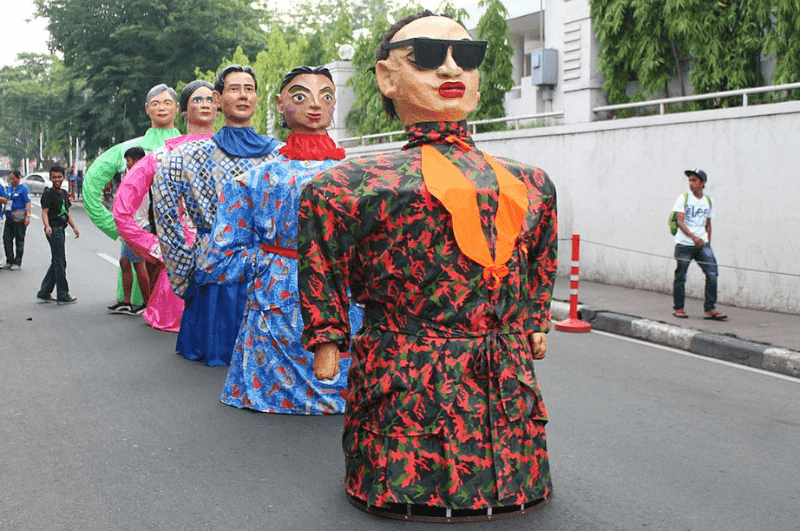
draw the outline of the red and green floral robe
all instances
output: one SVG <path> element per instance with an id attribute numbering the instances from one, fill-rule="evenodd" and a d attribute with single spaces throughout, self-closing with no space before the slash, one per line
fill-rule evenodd
<path id="1" fill-rule="evenodd" d="M 420 144 L 429 143 L 456 165 L 475 186 L 481 222 L 490 250 L 497 238 L 493 222 L 498 200 L 498 185 L 493 170 L 471 140 L 465 122 L 416 124 L 406 129 L 410 141 L 401 152 L 349 159 L 317 175 L 303 192 L 300 210 L 299 281 L 304 324 L 303 343 L 311 351 L 320 343 L 333 342 L 352 352 L 343 443 L 346 459 L 347 494 L 377 506 L 405 503 L 467 509 L 529 504 L 550 494 L 551 486 L 544 428 L 548 418 L 534 371 L 531 334 L 550 330 L 550 303 L 557 262 L 556 192 L 553 184 L 542 170 L 498 158 L 498 162 L 526 185 L 529 205 L 508 266 L 510 271 L 496 289 L 489 289 L 483 277 L 484 267 L 463 255 L 455 241 L 450 214 L 429 192 L 422 179 Z M 364 325 L 349 344 L 348 287 L 355 300 L 365 305 Z M 467 143 L 444 140 L 453 135 Z"/>

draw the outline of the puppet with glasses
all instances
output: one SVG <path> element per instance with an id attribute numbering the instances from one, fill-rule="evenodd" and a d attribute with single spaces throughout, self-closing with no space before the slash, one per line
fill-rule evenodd
<path id="1" fill-rule="evenodd" d="M 486 50 L 486 43 L 473 41 L 467 31 L 452 19 L 425 11 L 398 21 L 383 38 L 374 70 L 387 114 L 402 121 L 409 139 L 402 151 L 354 158 L 321 173 L 304 189 L 300 210 L 300 287 L 306 348 L 315 353 L 315 375 L 327 379 L 336 373 L 338 353 L 352 351 L 343 442 L 346 462 L 345 487 L 352 503 L 363 510 L 401 519 L 468 519 L 518 515 L 542 505 L 552 491 L 545 437 L 546 411 L 534 370 L 534 360 L 544 358 L 550 321 L 550 303 L 557 262 L 556 198 L 554 185 L 541 169 L 490 156 L 476 148 L 465 121 L 480 99 L 478 67 Z M 351 325 L 347 320 L 348 288 L 354 300 L 365 306 L 364 324 L 349 344 Z"/>

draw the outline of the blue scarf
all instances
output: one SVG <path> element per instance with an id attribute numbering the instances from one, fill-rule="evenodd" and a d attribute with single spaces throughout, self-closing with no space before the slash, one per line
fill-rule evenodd
<path id="1" fill-rule="evenodd" d="M 281 143 L 272 137 L 259 135 L 255 131 L 252 127 L 241 128 L 224 126 L 221 130 L 212 136 L 212 140 L 224 151 L 230 156 L 242 158 L 248 158 L 263 157 L 268 155 L 276 149 Z"/>

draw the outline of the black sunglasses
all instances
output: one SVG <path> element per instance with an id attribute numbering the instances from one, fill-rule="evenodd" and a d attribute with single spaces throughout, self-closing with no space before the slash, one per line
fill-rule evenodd
<path id="1" fill-rule="evenodd" d="M 411 46 L 414 50 L 414 62 L 420 69 L 427 70 L 435 69 L 442 65 L 446 58 L 448 50 L 452 46 L 454 60 L 458 66 L 466 70 L 473 70 L 479 67 L 485 56 L 488 41 L 438 39 L 423 37 L 418 37 L 395 42 L 381 43 L 381 49 L 388 50 Z"/>

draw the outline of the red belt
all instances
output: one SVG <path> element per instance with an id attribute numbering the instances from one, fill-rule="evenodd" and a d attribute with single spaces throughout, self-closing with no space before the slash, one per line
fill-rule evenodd
<path id="1" fill-rule="evenodd" d="M 289 248 L 268 244 L 261 244 L 259 248 L 264 251 L 276 254 L 293 259 L 297 259 L 297 249 L 293 248 Z"/>

